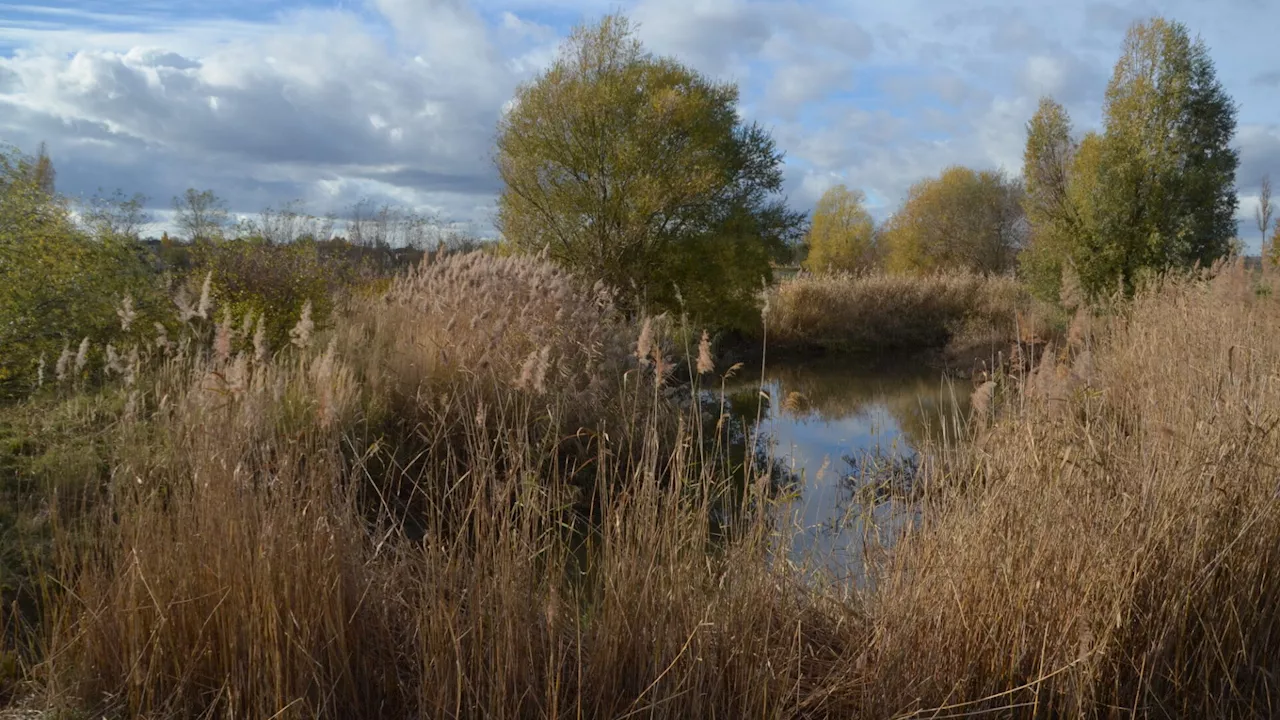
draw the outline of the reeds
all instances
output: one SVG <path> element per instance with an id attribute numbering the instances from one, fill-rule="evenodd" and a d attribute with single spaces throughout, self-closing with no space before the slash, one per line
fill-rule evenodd
<path id="1" fill-rule="evenodd" d="M 925 450 L 917 477 L 921 517 L 875 565 L 866 588 L 821 583 L 774 551 L 787 540 L 771 522 L 765 477 L 748 473 L 744 483 L 705 456 L 692 415 L 656 400 L 647 361 L 661 344 L 654 321 L 646 334 L 614 314 L 606 294 L 585 294 L 575 281 L 536 261 L 461 256 L 422 268 L 309 345 L 262 358 L 250 345 L 222 360 L 188 342 L 147 375 L 136 416 L 110 426 L 111 469 L 93 513 L 76 527 L 62 527 L 57 582 L 50 582 L 32 685 L 48 703 L 151 717 L 645 717 L 1268 716 L 1280 698 L 1280 581 L 1272 570 L 1280 552 L 1280 373 L 1280 301 L 1223 270 L 1214 281 L 1170 280 L 1040 361 L 1034 382 L 1002 375 L 983 392 L 988 425 L 971 443 Z"/>
<path id="2" fill-rule="evenodd" d="M 964 334 L 962 341 L 981 342 L 989 340 L 1004 346 L 1018 339 L 1017 312 L 1028 308 L 1031 301 L 1025 289 L 1012 277 L 953 272 L 919 276 L 876 271 L 860 274 L 801 274 L 769 290 L 772 310 L 767 319 L 770 338 L 778 347 L 864 352 L 940 349 Z"/>
<path id="3" fill-rule="evenodd" d="M 882 699 L 876 712 L 945 708 L 943 715 L 998 711 L 1030 716 L 1257 717 L 1274 715 L 1280 690 L 1274 679 L 1280 667 L 1280 583 L 1272 569 L 1280 551 L 1280 435 L 1280 340 L 1273 330 L 1280 318 L 1280 304 L 1255 292 L 1228 267 L 1210 282 L 1174 279 L 1147 290 L 1074 351 L 1047 352 L 1028 381 L 1002 389 L 1004 410 L 994 428 L 980 436 L 972 449 L 933 466 L 922 526 L 901 541 L 884 570 L 874 602 L 880 610 L 875 644 L 868 662 L 877 677 L 867 685 Z"/>

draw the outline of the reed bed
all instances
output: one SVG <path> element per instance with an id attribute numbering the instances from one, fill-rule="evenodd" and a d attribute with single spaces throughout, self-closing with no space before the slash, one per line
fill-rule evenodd
<path id="1" fill-rule="evenodd" d="M 766 321 L 769 338 L 776 348 L 870 353 L 892 351 L 941 349 L 952 343 L 1009 345 L 1017 340 L 1021 329 L 1023 334 L 1046 333 L 1044 327 L 1019 327 L 1019 317 L 1038 317 L 1030 312 L 1034 304 L 1024 287 L 1014 277 L 954 271 L 919 276 L 878 271 L 862 273 L 800 274 L 768 290 Z"/>
<path id="2" fill-rule="evenodd" d="M 1032 374 L 988 387 L 997 420 L 978 434 L 971 448 L 934 465 L 922 525 L 899 542 L 873 596 L 876 633 L 865 659 L 874 717 L 916 708 L 920 717 L 995 712 L 1029 716 L 1270 717 L 1278 711 L 1280 657 L 1280 582 L 1273 570 L 1280 547 L 1280 435 L 1280 339 L 1274 331 L 1280 318 L 1273 277 L 1259 278 L 1234 264 L 1216 270 L 1212 281 L 1167 280 L 1100 323 L 1079 315 L 1068 346 L 1046 352 Z"/>
<path id="3" fill-rule="evenodd" d="M 424 269 L 348 315 L 349 324 L 260 356 L 245 333 L 172 351 L 123 392 L 107 476 L 82 519 L 58 526 L 59 552 L 25 664 L 23 694 L 31 704 L 141 717 L 684 717 L 1270 716 L 1278 700 L 1280 581 L 1272 570 L 1280 550 L 1280 342 L 1274 281 L 1226 266 L 1209 278 L 1170 279 L 1106 318 L 1080 325 L 1029 374 L 992 379 L 969 443 L 926 450 L 919 471 L 921 517 L 872 568 L 865 588 L 820 582 L 778 553 L 766 477 L 716 463 L 698 411 L 666 402 L 663 345 L 613 313 L 606 295 L 544 289 L 574 282 L 536 261 L 457 258 Z M 512 334 L 493 339 L 492 322 L 510 304 L 468 293 L 515 287 Z"/>

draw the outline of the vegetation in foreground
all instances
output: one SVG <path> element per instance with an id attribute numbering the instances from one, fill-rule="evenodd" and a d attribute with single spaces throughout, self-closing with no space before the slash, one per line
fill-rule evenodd
<path id="1" fill-rule="evenodd" d="M 1258 716 L 1274 705 L 1279 584 L 1270 570 L 1280 543 L 1280 514 L 1271 467 L 1279 415 L 1276 278 L 1227 267 L 1210 280 L 1173 279 L 1141 293 L 1123 313 L 1075 331 L 1027 376 L 996 378 L 974 398 L 981 429 L 968 445 L 932 449 L 921 469 L 923 520 L 900 536 L 863 589 L 828 584 L 776 558 L 763 475 L 734 490 L 693 416 L 662 402 L 667 356 L 650 331 L 633 335 L 595 301 L 578 303 L 548 266 L 466 255 L 407 279 L 348 326 L 264 359 L 229 328 L 207 350 L 193 341 L 131 384 L 121 380 L 96 447 L 103 468 L 85 516 L 51 515 L 57 550 L 37 624 L 16 625 L 22 681 L 13 690 L 46 706 L 91 708 L 126 715 L 623 717 L 884 717 L 991 711 L 1023 715 Z M 484 353 L 489 337 L 464 293 L 496 281 L 544 299 Z M 597 342 L 579 343 L 557 330 L 566 315 L 603 330 Z M 588 406 L 601 421 L 572 433 L 574 409 Z"/>

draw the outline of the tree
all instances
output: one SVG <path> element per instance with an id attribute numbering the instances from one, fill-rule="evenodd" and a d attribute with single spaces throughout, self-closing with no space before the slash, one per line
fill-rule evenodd
<path id="1" fill-rule="evenodd" d="M 230 215 L 225 203 L 211 190 L 198 191 L 190 187 L 182 196 L 173 199 L 175 213 L 175 223 L 189 241 L 193 242 L 220 239 L 230 223 Z"/>
<path id="2" fill-rule="evenodd" d="M 1262 177 L 1258 206 L 1255 210 L 1255 221 L 1262 237 L 1262 254 L 1266 255 L 1268 251 L 1267 245 L 1267 233 L 1270 223 L 1273 210 L 1271 203 L 1271 184 L 1269 174 Z"/>
<path id="3" fill-rule="evenodd" d="M 1057 300 L 1063 262 L 1069 256 L 1072 239 L 1080 233 L 1080 217 L 1072 200 L 1070 185 L 1072 180 L 1077 148 L 1071 137 L 1071 122 L 1065 108 L 1050 97 L 1040 99 L 1038 110 L 1027 125 L 1027 141 L 1024 153 L 1023 178 L 1025 190 L 1023 206 L 1028 222 L 1027 244 L 1018 258 L 1020 270 L 1034 291 L 1046 299 Z"/>
<path id="4" fill-rule="evenodd" d="M 160 295 L 158 282 L 137 243 L 131 239 L 110 236 L 102 239 L 88 238 L 74 223 L 65 198 L 47 192 L 46 178 L 52 176 L 52 166 L 39 171 L 40 161 L 13 151 L 0 150 L 0 400 L 21 397 L 36 386 L 41 356 L 50 369 L 64 345 L 76 346 L 86 336 L 97 349 L 106 341 L 128 339 L 117 311 L 127 295 L 138 313 L 130 332 L 148 327 L 168 303 Z"/>
<path id="5" fill-rule="evenodd" d="M 520 250 L 546 251 L 553 260 L 588 277 L 603 280 L 618 290 L 620 305 L 633 310 L 667 308 L 708 315 L 726 310 L 721 304 L 736 304 L 735 315 L 746 318 L 762 278 L 770 277 L 770 257 L 781 257 L 800 234 L 804 215 L 790 211 L 776 195 L 782 186 L 781 156 L 765 129 L 741 122 L 737 112 L 738 90 L 733 84 L 718 84 L 671 59 L 651 56 L 634 37 L 630 23 L 622 16 L 607 16 L 596 26 L 575 28 L 550 69 L 519 89 L 510 109 L 500 122 L 495 161 L 504 184 L 496 222 L 505 239 Z M 693 262 L 739 263 L 733 269 L 700 267 Z"/>
<path id="6" fill-rule="evenodd" d="M 147 197 L 138 192 L 131 196 L 126 196 L 122 190 L 116 189 L 111 196 L 103 196 L 100 189 L 81 212 L 83 223 L 90 234 L 99 239 L 112 237 L 137 239 L 143 227 L 152 221 L 145 209 Z"/>
<path id="7" fill-rule="evenodd" d="M 385 203 L 379 205 L 369 198 L 363 198 L 352 206 L 345 224 L 348 238 L 354 246 L 384 249 L 395 247 L 422 250 L 450 243 L 453 234 L 448 225 L 438 217 Z"/>
<path id="8" fill-rule="evenodd" d="M 975 171 L 966 167 L 954 166 L 944 170 L 939 177 L 922 180 L 911 187 L 904 205 L 888 221 L 884 233 L 887 255 L 886 264 L 892 270 L 903 272 L 928 272 L 941 269 L 966 269 L 982 272 L 1003 272 L 1011 268 L 1024 241 L 1026 225 L 1021 204 L 1023 191 L 1020 184 L 997 171 Z"/>
<path id="9" fill-rule="evenodd" d="M 841 183 L 827 190 L 815 207 L 806 241 L 809 251 L 804 266 L 812 272 L 836 271 L 854 271 L 874 266 L 878 260 L 873 219 L 864 207 L 865 195 L 861 190 L 851 190 Z"/>
<path id="10" fill-rule="evenodd" d="M 46 144 L 41 142 L 34 162 L 29 163 L 32 185 L 45 194 L 51 197 L 55 195 L 56 191 L 55 185 L 56 173 L 48 153 Z"/>
<path id="11" fill-rule="evenodd" d="M 268 206 L 261 211 L 256 221 L 246 222 L 246 231 L 239 234 L 256 236 L 266 243 L 274 245 L 292 243 L 308 239 L 319 241 L 327 241 L 332 237 L 337 220 L 336 215 L 331 213 L 324 216 L 316 216 L 306 212 L 305 203 L 298 198 L 285 203 L 278 209 Z"/>
<path id="12" fill-rule="evenodd" d="M 1092 292 L 1115 287 L 1117 279 L 1130 291 L 1142 274 L 1210 263 L 1227 254 L 1236 231 L 1235 173 L 1238 165 L 1237 152 L 1230 146 L 1236 123 L 1236 109 L 1216 78 L 1213 64 L 1202 41 L 1192 42 L 1184 25 L 1157 18 L 1131 26 L 1106 94 L 1104 131 L 1098 152 L 1094 178 L 1088 181 L 1095 189 L 1090 232 L 1082 233 L 1073 252 L 1083 285 Z"/>

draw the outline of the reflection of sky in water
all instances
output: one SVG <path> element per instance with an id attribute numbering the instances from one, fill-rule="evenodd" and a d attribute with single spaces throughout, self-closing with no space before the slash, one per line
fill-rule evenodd
<path id="1" fill-rule="evenodd" d="M 844 362 L 827 361 L 767 369 L 765 388 L 772 400 L 765 411 L 761 429 L 772 441 L 771 454 L 803 481 L 796 498 L 787 508 L 793 535 L 793 560 L 819 564 L 837 577 L 856 579 L 862 576 L 863 531 L 887 532 L 900 525 L 906 514 L 887 505 L 874 508 L 870 525 L 861 521 L 862 508 L 856 505 L 850 485 L 842 480 L 853 472 L 846 458 L 878 450 L 888 454 L 907 455 L 927 435 L 939 432 L 944 414 L 949 416 L 956 407 L 955 396 L 967 399 L 967 389 L 946 387 L 938 370 L 897 366 L 887 370 L 869 371 Z M 792 391 L 804 395 L 798 406 L 787 409 L 785 400 Z"/>

